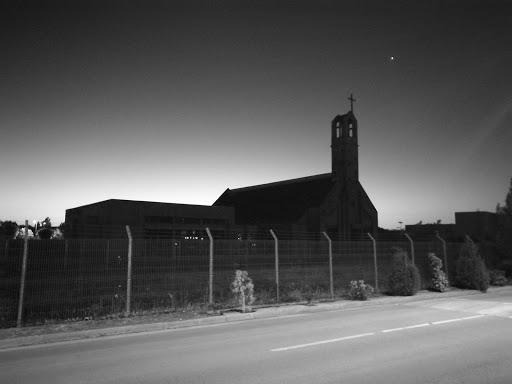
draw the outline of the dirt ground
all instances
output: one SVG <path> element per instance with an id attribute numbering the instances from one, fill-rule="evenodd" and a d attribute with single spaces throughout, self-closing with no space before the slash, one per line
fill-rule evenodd
<path id="1" fill-rule="evenodd" d="M 203 310 L 185 309 L 187 310 L 180 310 L 156 313 L 151 312 L 133 315 L 129 317 L 115 316 L 94 320 L 52 322 L 39 325 L 16 328 L 10 328 L 0 329 L 0 339 L 5 339 L 17 337 L 69 332 L 125 326 L 140 324 L 145 324 L 165 322 L 180 321 L 211 316 L 217 314 L 210 312 L 208 313 Z"/>

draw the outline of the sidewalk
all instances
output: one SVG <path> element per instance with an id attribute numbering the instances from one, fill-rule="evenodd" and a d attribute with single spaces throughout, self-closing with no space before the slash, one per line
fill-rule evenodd
<path id="1" fill-rule="evenodd" d="M 127 334 L 207 325 L 284 316 L 297 314 L 338 310 L 400 303 L 424 300 L 441 299 L 482 294 L 478 291 L 470 290 L 451 289 L 442 293 L 426 291 L 420 291 L 414 296 L 381 296 L 362 301 L 339 300 L 334 302 L 320 303 L 315 303 L 311 305 L 303 305 L 297 304 L 258 308 L 253 313 L 246 313 L 226 312 L 222 315 L 188 320 L 123 326 L 99 329 L 93 329 L 71 332 L 65 332 L 31 336 L 24 336 L 0 340 L 0 349 L 52 343 Z M 510 286 L 504 287 L 490 287 L 487 293 L 493 293 L 505 290 L 512 290 Z"/>

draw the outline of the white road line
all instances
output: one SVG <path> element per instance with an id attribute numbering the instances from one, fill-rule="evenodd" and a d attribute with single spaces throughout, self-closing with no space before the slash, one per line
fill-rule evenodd
<path id="1" fill-rule="evenodd" d="M 367 333 L 326 340 L 315 342 L 285 347 L 273 349 L 272 348 L 271 352 L 275 352 L 284 351 L 301 348 L 313 346 L 330 343 L 338 342 L 363 337 L 377 335 L 373 332 L 371 333 Z M 487 315 L 476 315 L 472 316 L 446 320 L 429 323 L 425 323 L 409 326 L 391 329 L 382 330 L 380 333 L 387 333 L 429 326 L 434 325 L 444 324 L 454 322 L 467 320 L 474 319 L 486 316 Z"/>
<path id="2" fill-rule="evenodd" d="M 425 323 L 421 324 L 404 327 L 396 328 L 392 329 L 388 329 L 380 331 L 380 332 L 385 333 L 387 333 L 399 331 L 409 329 L 418 328 L 428 326 L 432 324 L 430 323 Z"/>
<path id="3" fill-rule="evenodd" d="M 285 351 L 288 350 L 301 348 L 318 345 L 336 342 L 363 337 L 370 336 L 374 335 L 376 333 L 364 333 L 366 334 L 361 334 L 344 337 L 340 338 L 332 339 L 325 340 L 311 343 L 303 344 L 292 346 L 280 348 L 272 349 L 271 352 Z"/>
<path id="4" fill-rule="evenodd" d="M 410 329 L 423 327 L 431 325 L 431 323 L 422 323 L 424 324 L 420 324 L 406 327 L 403 329 Z"/>
<path id="5" fill-rule="evenodd" d="M 431 324 L 434 325 L 443 324 L 453 322 L 466 320 L 478 318 L 486 316 L 487 315 L 475 315 L 477 316 L 473 316 L 461 318 L 447 320 L 434 322 Z"/>

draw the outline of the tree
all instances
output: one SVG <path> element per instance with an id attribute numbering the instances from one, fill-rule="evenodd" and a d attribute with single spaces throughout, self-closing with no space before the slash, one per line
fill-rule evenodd
<path id="1" fill-rule="evenodd" d="M 25 231 L 25 226 L 19 226 L 17 232 L 15 236 L 16 239 L 24 239 L 26 235 L 30 240 L 36 239 L 36 238 L 32 229 L 30 229 L 27 225 L 27 231 Z"/>
<path id="2" fill-rule="evenodd" d="M 61 222 L 61 224 L 54 230 L 52 235 L 51 238 L 53 240 L 63 240 L 64 238 L 65 226 L 65 222 Z"/>
<path id="3" fill-rule="evenodd" d="M 392 259 L 392 268 L 391 272 L 388 276 L 388 291 L 391 295 L 402 296 L 411 296 L 416 294 L 421 285 L 421 279 L 417 267 L 408 260 L 408 256 L 406 251 L 399 247 L 392 247 L 391 250 L 393 252 Z"/>
<path id="4" fill-rule="evenodd" d="M 510 183 L 509 190 L 506 196 L 505 200 L 505 204 L 506 205 L 502 206 L 498 202 L 496 209 L 496 213 L 508 216 L 512 216 L 512 179 L 511 177 Z"/>
<path id="5" fill-rule="evenodd" d="M 0 223 L 0 238 L 6 238 L 13 239 L 16 235 L 18 231 L 18 226 L 16 222 L 11 221 L 7 220 Z"/>
<path id="6" fill-rule="evenodd" d="M 466 289 L 474 289 L 486 292 L 489 286 L 490 277 L 486 266 L 480 255 L 478 246 L 468 239 L 465 242 L 459 249 L 459 255 L 456 264 L 457 285 L 461 288 Z"/>
<path id="7" fill-rule="evenodd" d="M 46 228 L 51 228 L 51 226 L 52 226 L 50 217 L 46 217 L 42 223 L 41 222 L 41 227 Z"/>
<path id="8" fill-rule="evenodd" d="M 60 235 L 59 239 L 61 239 L 65 238 L 66 232 L 66 224 L 65 222 L 61 222 L 61 223 L 57 229 L 57 230 Z"/>
<path id="9" fill-rule="evenodd" d="M 47 216 L 43 221 L 42 223 L 38 223 L 38 227 L 40 227 L 41 228 L 37 231 L 37 235 L 38 235 L 40 239 L 44 239 L 46 240 L 51 238 L 53 233 L 53 231 L 51 228 L 51 219 Z"/>

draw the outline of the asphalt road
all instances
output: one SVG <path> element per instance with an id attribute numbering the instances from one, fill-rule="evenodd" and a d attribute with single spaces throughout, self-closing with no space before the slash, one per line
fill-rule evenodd
<path id="1" fill-rule="evenodd" d="M 11 349 L 0 351 L 0 383 L 184 383 L 351 383 L 512 383 L 512 290 L 499 293 L 422 301 L 338 311 L 324 312 L 189 328 Z"/>

